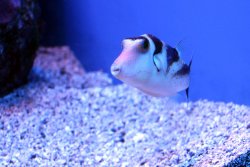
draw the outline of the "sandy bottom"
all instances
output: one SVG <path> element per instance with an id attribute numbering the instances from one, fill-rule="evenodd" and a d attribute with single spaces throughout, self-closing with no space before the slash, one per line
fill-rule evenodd
<path id="1" fill-rule="evenodd" d="M 0 99 L 0 166 L 106 166 L 163 166 L 181 166 L 185 167 L 192 166 L 231 166 L 250 165 L 250 108 L 246 106 L 220 102 L 212 102 L 205 100 L 186 103 L 177 103 L 167 98 L 153 98 L 125 85 L 112 86 L 111 81 L 106 74 L 100 72 L 90 73 L 85 73 L 75 60 L 61 64 L 58 68 L 49 68 L 57 64 L 42 65 L 39 61 L 47 55 L 59 56 L 64 54 L 71 55 L 70 51 L 66 48 L 47 49 L 43 48 L 32 72 L 29 83 L 4 98 Z"/>

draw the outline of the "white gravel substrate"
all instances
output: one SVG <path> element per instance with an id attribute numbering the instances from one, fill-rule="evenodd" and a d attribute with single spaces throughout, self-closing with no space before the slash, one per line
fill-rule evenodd
<path id="1" fill-rule="evenodd" d="M 125 167 L 138 166 L 222 166 L 229 163 L 233 164 L 250 165 L 249 159 L 250 141 L 250 108 L 245 106 L 231 103 L 211 102 L 204 100 L 187 103 L 176 103 L 171 100 L 147 96 L 133 88 L 124 85 L 112 86 L 109 77 L 101 72 L 84 74 L 84 70 L 76 73 L 70 73 L 71 68 L 59 67 L 55 69 L 39 66 L 38 62 L 33 69 L 30 83 L 0 100 L 0 166 L 103 166 L 108 167 L 117 166 Z M 245 157 L 239 162 L 233 163 L 240 155 Z M 56 51 L 70 53 L 66 47 Z M 50 48 L 47 54 L 53 54 L 54 50 Z M 73 64 L 65 64 L 69 66 Z"/>

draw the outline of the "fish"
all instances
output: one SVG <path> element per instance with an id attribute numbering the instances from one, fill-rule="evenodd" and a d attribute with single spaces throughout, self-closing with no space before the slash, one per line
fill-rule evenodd
<path id="1" fill-rule="evenodd" d="M 175 96 L 178 92 L 185 91 L 188 99 L 189 97 L 189 93 L 190 75 L 192 60 L 187 64 L 182 60 L 180 56 L 181 52 L 177 47 L 173 47 L 167 44 L 166 44 L 155 36 L 150 34 L 143 34 L 143 35 L 136 37 L 125 38 L 122 42 L 122 50 L 119 56 L 118 56 L 110 67 L 111 73 L 114 77 L 129 85 L 134 87 L 147 94 L 156 97 L 166 97 Z"/>

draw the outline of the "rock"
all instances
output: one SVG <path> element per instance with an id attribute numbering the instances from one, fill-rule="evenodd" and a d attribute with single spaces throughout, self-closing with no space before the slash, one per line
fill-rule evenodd
<path id="1" fill-rule="evenodd" d="M 14 89 L 27 82 L 27 78 L 30 71 L 32 67 L 38 45 L 38 28 L 37 24 L 38 6 L 37 1 L 33 0 L 1 0 L 0 3 L 0 97 L 5 95 Z"/>
<path id="2" fill-rule="evenodd" d="M 75 88 L 79 89 L 88 88 L 96 86 L 106 86 L 111 85 L 112 81 L 107 75 L 101 72 L 90 73 L 86 73 L 80 63 L 76 58 L 72 52 L 66 45 L 62 47 L 40 47 L 37 52 L 37 57 L 34 63 L 34 67 L 32 70 L 30 77 L 30 82 L 37 82 L 40 84 L 48 85 L 51 89 L 60 86 L 62 86 L 68 89 L 71 88 Z"/>
<path id="3" fill-rule="evenodd" d="M 5 24 L 11 21 L 16 14 L 17 14 L 18 10 L 21 6 L 21 1 L 19 0 L 1 0 L 0 3 L 0 24 Z"/>

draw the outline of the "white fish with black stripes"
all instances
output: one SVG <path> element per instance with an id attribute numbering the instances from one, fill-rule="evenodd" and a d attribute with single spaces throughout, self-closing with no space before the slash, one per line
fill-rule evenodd
<path id="1" fill-rule="evenodd" d="M 188 99 L 188 94 L 190 79 L 190 71 L 192 60 L 190 61 L 189 65 L 185 64 L 183 60 L 180 57 L 180 51 L 176 48 L 170 46 L 165 43 L 154 36 L 149 34 L 145 34 L 138 37 L 128 38 L 124 39 L 122 42 L 123 49 L 121 53 L 111 66 L 111 72 L 113 76 L 127 84 L 137 88 L 142 91 L 152 96 L 159 97 L 171 96 L 175 95 L 179 92 L 185 90 Z"/>

